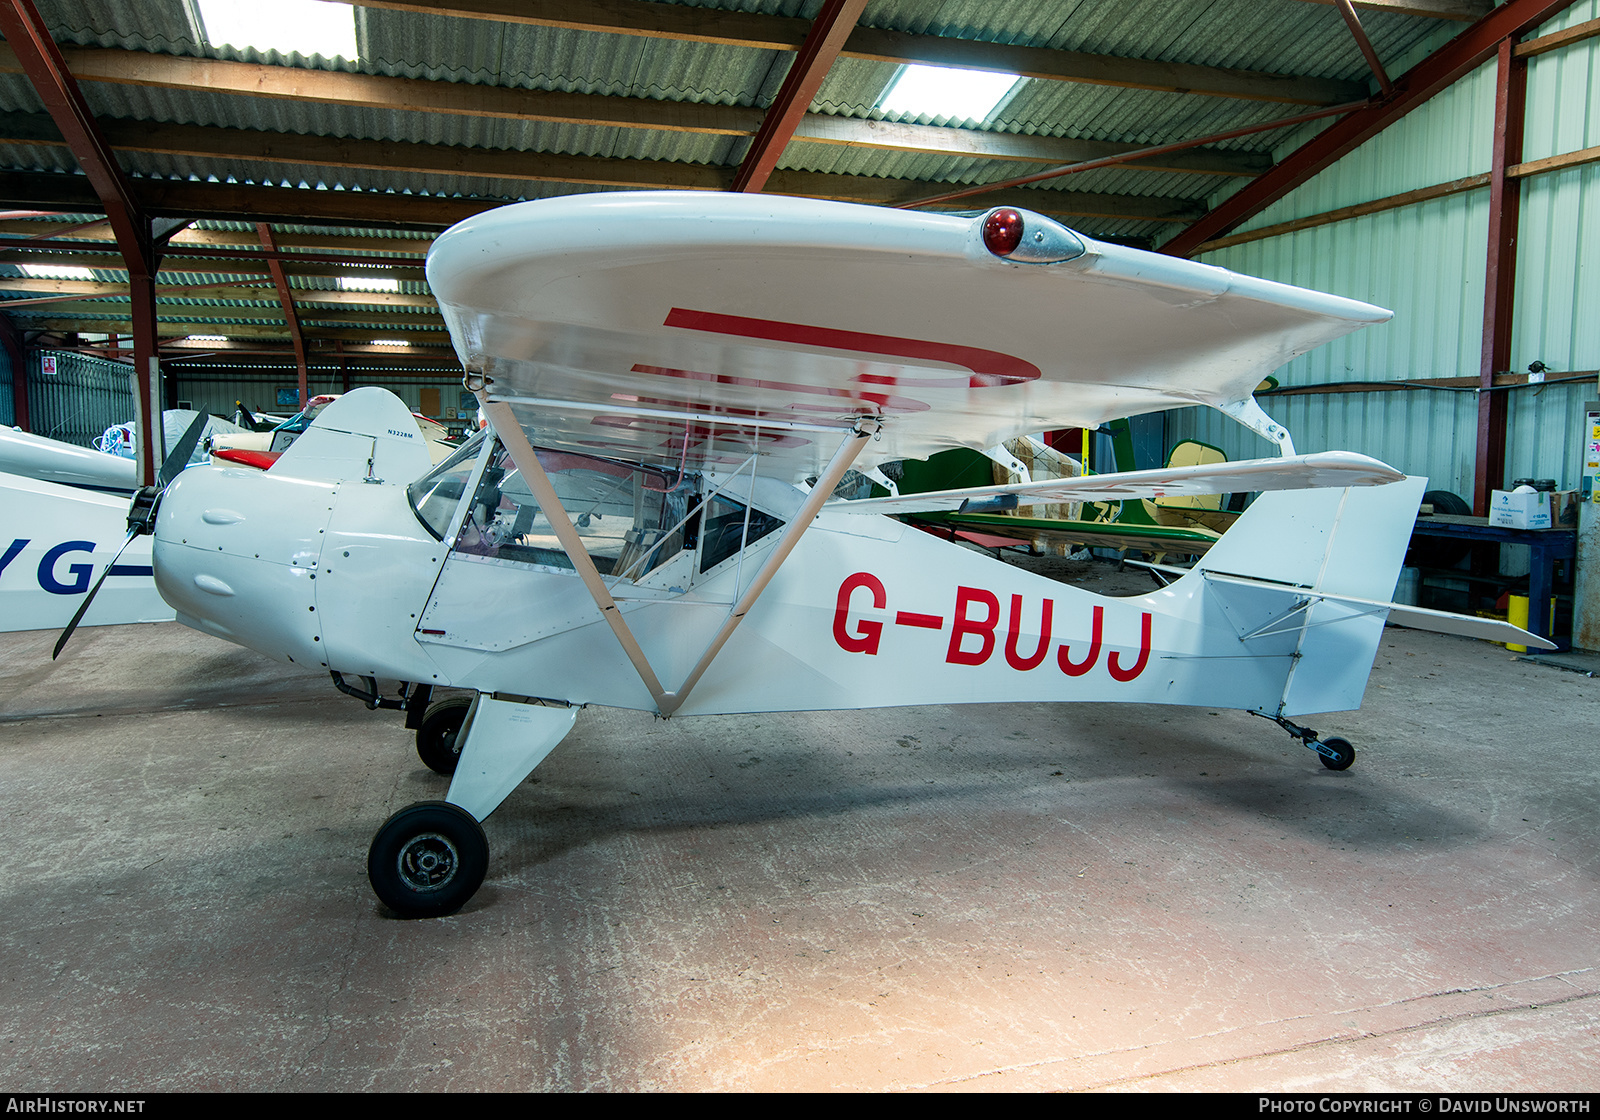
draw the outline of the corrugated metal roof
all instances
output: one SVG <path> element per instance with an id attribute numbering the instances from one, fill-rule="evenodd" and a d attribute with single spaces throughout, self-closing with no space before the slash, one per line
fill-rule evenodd
<path id="1" fill-rule="evenodd" d="M 782 52 L 361 8 L 363 58 L 357 62 L 293 59 L 198 44 L 179 0 L 148 4 L 54 0 L 42 12 L 62 42 L 364 72 L 652 99 L 764 106 L 787 71 L 790 56 Z M 1196 6 L 1153 3 L 1049 5 L 1030 0 L 928 4 L 880 0 L 869 7 L 862 25 L 911 32 L 1162 60 L 1340 77 L 1360 77 L 1364 65 L 1335 11 L 1284 0 L 1224 0 Z M 481 120 L 436 113 L 307 103 L 194 91 L 88 83 L 92 108 L 108 117 L 276 132 L 732 168 L 747 145 L 737 138 L 608 126 Z M 1031 80 L 987 129 L 1154 144 L 1271 117 L 1275 107 L 1246 101 Z M 203 157 L 129 153 L 125 165 L 139 175 L 401 190 L 451 197 L 534 198 L 588 187 L 500 177 L 346 167 L 299 170 L 288 165 L 235 159 L 225 170 Z M 967 159 L 843 149 L 826 154 L 797 144 L 782 165 L 860 174 L 970 183 L 1014 171 L 1012 167 Z M 816 103 L 820 112 L 863 117 L 881 116 L 874 105 L 897 66 L 844 58 L 836 63 Z M 1094 191 L 1175 192 L 1197 200 L 1217 187 L 1204 176 L 1174 176 L 1155 183 L 1143 172 L 1138 187 L 1118 186 L 1115 174 L 1101 175 Z M 1379 15 L 1368 22 L 1381 51 L 1398 51 L 1432 28 L 1435 21 Z M 698 4 L 786 16 L 811 14 L 805 4 Z M 32 165 L 52 169 L 65 165 L 35 145 Z M 9 104 L 30 105 L 24 87 Z M 1260 151 L 1269 139 L 1237 144 Z"/>
<path id="2" fill-rule="evenodd" d="M 1396 311 L 1393 321 L 1334 342 L 1285 366 L 1278 374 L 1286 386 L 1479 376 L 1482 349 L 1488 190 L 1480 188 L 1216 250 L 1203 257 L 1209 263 L 1375 302 Z M 1591 163 L 1521 179 L 1515 311 L 1508 372 L 1521 372 L 1538 359 L 1552 375 L 1600 368 L 1600 319 L 1587 311 L 1600 303 L 1600 277 L 1592 264 L 1600 254 L 1600 164 Z M 1484 172 L 1490 167 L 1496 68 L 1492 62 L 1462 79 L 1240 227 L 1252 231 Z M 1430 476 L 1430 487 L 1471 497 L 1474 485 L 1479 393 L 1426 389 L 1388 392 L 1337 392 L 1264 398 L 1266 410 L 1292 431 L 1299 451 L 1346 448 L 1374 455 L 1410 473 Z M 1600 78 L 1600 39 L 1592 39 L 1529 61 L 1524 157 L 1538 159 L 1600 144 L 1596 83 Z M 1582 402 L 1596 395 L 1592 379 L 1498 390 L 1509 393 L 1505 478 L 1550 477 L 1566 488 L 1577 485 Z M 1169 416 L 1169 437 L 1195 436 L 1223 447 L 1234 457 L 1260 452 L 1259 442 L 1217 414 L 1189 409 Z M 1568 8 L 1545 32 L 1600 17 L 1600 0 L 1585 0 Z"/>
<path id="3" fill-rule="evenodd" d="M 388 107 L 95 81 L 82 84 L 91 111 L 130 136 L 116 158 L 134 179 L 239 184 L 496 202 L 659 183 L 718 185 L 727 181 L 750 145 L 743 136 L 578 122 L 558 123 L 433 111 L 399 94 Z M 361 59 L 333 60 L 209 45 L 196 38 L 184 0 L 38 0 L 42 17 L 63 46 L 264 64 L 275 67 L 650 101 L 766 108 L 777 94 L 795 56 L 760 47 L 532 26 L 479 18 L 356 7 Z M 1367 83 L 1366 65 L 1335 7 L 1290 0 L 1127 0 L 1116 4 L 1095 0 L 873 0 L 860 21 L 865 28 L 1141 60 Z M 966 129 L 1146 145 L 1167 143 L 1279 118 L 1298 107 L 1236 98 L 1028 78 L 992 120 Z M 910 197 L 1027 174 L 1046 164 L 919 150 L 794 140 L 779 158 L 786 189 L 804 189 L 804 174 L 857 178 L 876 191 L 898 181 Z M 1244 179 L 1112 166 L 1029 187 L 1047 210 L 1078 194 L 1127 198 L 1133 211 L 1163 202 L 1190 213 L 1236 189 Z M 832 65 L 811 110 L 837 118 L 882 119 L 877 103 L 897 64 L 843 57 Z M 1477 161 L 1484 145 L 1460 137 L 1395 172 L 1386 157 L 1353 159 L 1349 175 L 1383 188 Z M 308 250 L 293 239 L 321 242 L 352 258 L 387 239 L 428 240 L 347 222 L 326 226 L 311 223 L 274 226 L 286 253 Z M 1439 20 L 1363 11 L 1362 23 L 1386 61 L 1415 53 L 1441 36 Z M 823 0 L 682 0 L 651 8 L 691 7 L 796 19 L 814 18 Z M 0 170 L 74 172 L 77 165 L 65 146 L 31 142 L 0 146 Z M 1094 236 L 1155 240 L 1173 227 L 1135 214 L 1087 214 L 1069 223 Z M 1340 171 L 1286 198 L 1259 222 L 1322 208 L 1345 189 Z M 25 77 L 0 74 L 0 113 L 40 114 L 44 108 Z M 162 284 L 236 284 L 237 274 L 195 271 L 205 264 L 185 262 L 162 271 Z M 1280 131 L 1217 144 L 1222 151 L 1279 152 L 1290 138 Z M 223 130 L 214 148 L 156 134 L 161 123 Z M 259 244 L 252 223 L 207 220 L 197 229 L 238 231 L 241 249 Z M 299 275 L 292 283 L 299 292 L 330 290 L 332 277 Z M 1567 122 L 1550 134 L 1554 146 L 1597 126 Z M 214 307 L 218 322 L 230 321 L 230 304 L 196 300 L 166 307 Z M 329 138 L 350 142 L 310 162 Z M 849 181 L 830 177 L 816 189 L 833 193 Z M 426 286 L 412 276 L 400 290 L 420 294 Z M 271 159 L 217 154 L 221 151 L 260 152 Z M 373 304 L 372 314 L 399 313 Z"/>
<path id="4" fill-rule="evenodd" d="M 1088 0 L 1059 4 L 1038 3 L 1033 0 L 950 0 L 932 5 L 919 0 L 878 0 L 868 8 L 862 23 L 883 29 L 1136 58 L 1312 76 L 1365 80 L 1365 63 L 1334 6 L 1309 7 L 1294 0 L 1213 0 L 1207 3 L 1104 3 Z M 1383 58 L 1402 51 L 1435 28 L 1435 21 L 1397 14 L 1362 11 L 1361 23 Z"/>

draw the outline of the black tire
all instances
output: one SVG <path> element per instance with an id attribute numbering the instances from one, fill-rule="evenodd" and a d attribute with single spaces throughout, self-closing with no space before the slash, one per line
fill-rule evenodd
<path id="1" fill-rule="evenodd" d="M 1451 538 L 1419 535 L 1414 538 L 1405 562 L 1409 565 L 1430 568 L 1454 568 L 1470 553 L 1472 541 Z M 1456 516 L 1470 516 L 1473 508 L 1463 499 L 1450 491 L 1430 490 L 1424 494 L 1423 501 L 1431 505 L 1435 513 Z"/>
<path id="2" fill-rule="evenodd" d="M 1324 746 L 1336 752 L 1337 758 L 1331 758 L 1319 752 L 1318 756 L 1321 760 L 1324 766 L 1331 770 L 1340 771 L 1347 769 L 1353 764 L 1355 757 L 1355 751 L 1353 745 L 1343 738 L 1337 737 L 1330 737 L 1320 741 Z"/>
<path id="3" fill-rule="evenodd" d="M 488 845 L 482 826 L 467 812 L 444 801 L 414 803 L 391 816 L 373 837 L 368 860 L 369 881 L 378 898 L 401 918 L 439 917 L 456 912 L 473 896 L 485 877 L 488 861 Z"/>
<path id="4" fill-rule="evenodd" d="M 445 776 L 453 775 L 458 765 L 460 749 L 459 733 L 472 702 L 470 697 L 455 697 L 434 702 L 427 708 L 416 734 L 417 751 L 420 759 L 431 770 Z"/>

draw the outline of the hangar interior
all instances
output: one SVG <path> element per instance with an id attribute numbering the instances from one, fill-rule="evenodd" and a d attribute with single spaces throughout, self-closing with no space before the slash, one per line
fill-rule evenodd
<path id="1" fill-rule="evenodd" d="M 1363 789 L 1248 745 L 1261 729 L 1235 712 L 980 707 L 642 727 L 612 715 L 556 754 L 533 803 L 496 817 L 512 844 L 489 900 L 434 924 L 389 925 L 359 888 L 360 820 L 429 789 L 426 771 L 393 770 L 403 736 L 353 704 L 329 717 L 327 682 L 172 628 L 107 627 L 50 670 L 43 632 L 5 637 L 6 814 L 25 851 L 7 941 L 12 1083 L 31 1089 L 1261 1088 L 1594 1090 L 1600 1002 L 1589 678 L 1466 640 L 1390 632 L 1358 727 L 1376 747 Z M 476 410 L 422 266 L 434 237 L 464 218 L 518 201 L 633 190 L 757 192 L 962 214 L 1008 206 L 1049 216 L 1086 235 L 1392 308 L 1395 318 L 1295 358 L 1256 397 L 1304 451 L 1361 451 L 1456 497 L 1465 522 L 1525 478 L 1582 499 L 1550 573 L 1552 617 L 1532 626 L 1578 651 L 1600 649 L 1599 538 L 1591 509 L 1600 371 L 1600 0 L 987 0 L 496 0 L 332 2 L 251 25 L 248 6 L 200 0 L 0 0 L 0 423 L 86 447 L 107 428 L 162 408 L 293 413 L 312 397 L 377 384 L 448 427 L 473 424 Z M 1423 602 L 1471 614 L 1529 585 L 1544 553 L 1524 542 L 1422 564 Z M 1132 467 L 1155 467 L 1183 439 L 1253 460 L 1272 447 L 1210 408 L 1141 419 Z M 900 100 L 924 66 L 943 95 L 964 75 L 991 79 L 985 105 Z M 1112 437 L 1062 433 L 1060 446 L 1113 470 Z M 354 767 L 304 744 L 340 737 L 355 745 Z M 189 768 L 174 743 L 215 746 Z M 615 747 L 650 741 L 642 767 Z"/>

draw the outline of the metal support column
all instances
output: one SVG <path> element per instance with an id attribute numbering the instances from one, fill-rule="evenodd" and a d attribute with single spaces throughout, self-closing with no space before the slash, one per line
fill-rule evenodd
<path id="1" fill-rule="evenodd" d="M 162 434 L 162 404 L 159 393 L 159 348 L 154 268 L 149 262 L 149 248 L 147 244 L 141 248 L 138 255 L 124 251 L 124 258 L 128 266 L 133 344 L 133 375 L 136 421 L 139 437 L 138 457 L 140 485 L 152 486 L 164 456 Z M 148 233 L 147 223 L 139 222 L 145 228 L 141 232 Z"/>
<path id="2" fill-rule="evenodd" d="M 1522 160 L 1527 69 L 1525 60 L 1516 56 L 1514 49 L 1518 36 L 1510 36 L 1499 44 L 1489 207 L 1484 312 L 1479 378 L 1478 415 L 1473 503 L 1475 516 L 1488 515 L 1491 491 L 1504 486 L 1506 435 L 1509 393 L 1492 391 L 1495 373 L 1509 371 L 1510 362 L 1521 182 L 1508 176 L 1507 170 Z"/>

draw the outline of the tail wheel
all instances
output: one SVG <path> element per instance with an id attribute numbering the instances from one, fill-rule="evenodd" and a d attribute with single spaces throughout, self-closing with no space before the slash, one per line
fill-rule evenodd
<path id="1" fill-rule="evenodd" d="M 435 702 L 427 708 L 416 734 L 417 751 L 420 759 L 429 769 L 446 776 L 453 775 L 459 761 L 460 750 L 459 733 L 471 704 L 470 697 L 454 697 Z"/>
<path id="2" fill-rule="evenodd" d="M 1347 769 L 1353 764 L 1355 757 L 1355 751 L 1353 745 L 1343 738 L 1337 737 L 1330 737 L 1320 741 L 1323 746 L 1334 752 L 1334 757 L 1318 752 L 1324 766 L 1331 770 L 1340 771 Z"/>
<path id="3" fill-rule="evenodd" d="M 445 916 L 458 910 L 473 896 L 486 875 L 489 854 L 486 837 L 480 824 L 469 813 L 445 801 L 416 803 L 392 815 L 375 834 L 368 854 L 369 882 L 380 900 L 402 918 L 418 918 Z"/>

